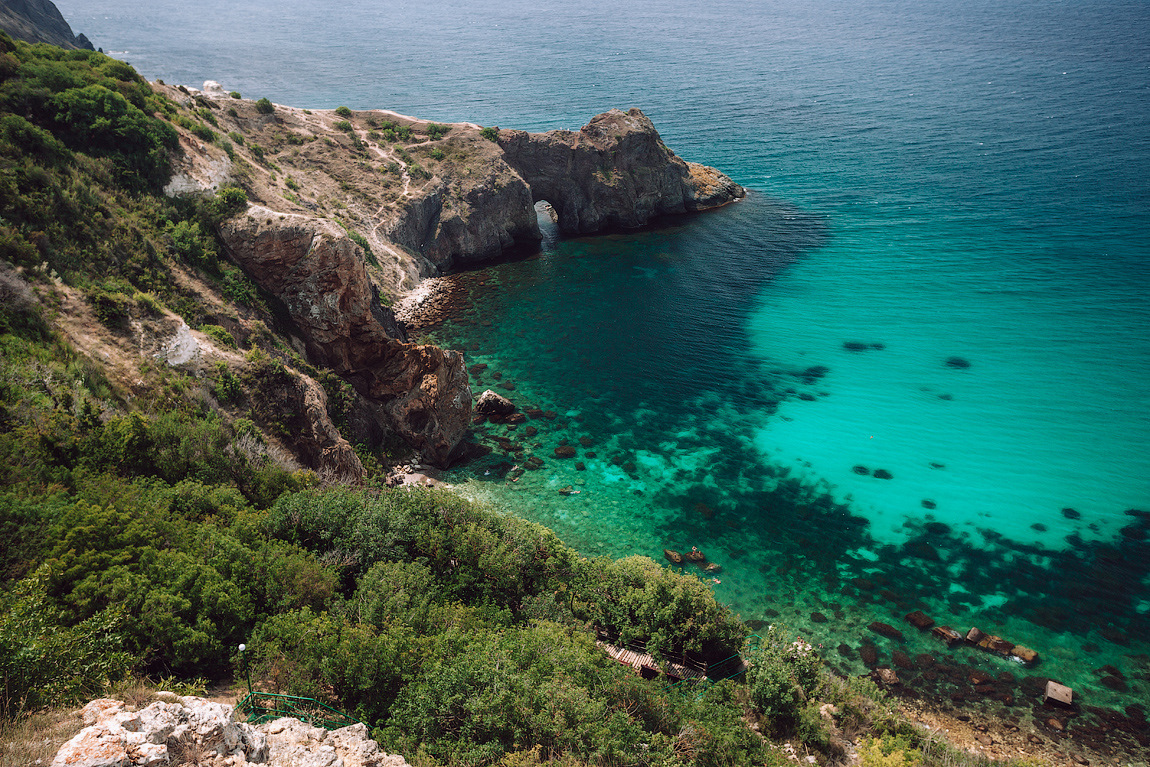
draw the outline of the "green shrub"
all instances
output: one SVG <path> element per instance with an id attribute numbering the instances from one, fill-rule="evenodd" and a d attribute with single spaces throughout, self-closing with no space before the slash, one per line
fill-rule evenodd
<path id="1" fill-rule="evenodd" d="M 375 266 L 379 266 L 378 261 L 373 252 L 367 239 L 362 235 L 352 230 L 348 230 L 349 238 L 363 249 L 368 262 Z"/>
<path id="2" fill-rule="evenodd" d="M 346 120 L 335 122 L 334 127 L 338 130 L 350 133 L 354 129 L 351 123 Z"/>
<path id="3" fill-rule="evenodd" d="M 236 144 L 240 146 L 244 146 L 245 142 L 245 137 L 237 131 L 232 131 L 228 133 L 228 138 Z"/>
<path id="4" fill-rule="evenodd" d="M 352 118 L 352 113 L 350 109 L 346 106 L 340 106 L 335 109 L 335 114 L 341 117 L 348 118 Z"/>
<path id="5" fill-rule="evenodd" d="M 206 126 L 201 124 L 193 124 L 189 129 L 195 136 L 206 142 L 214 142 L 216 137 L 216 133 Z"/>
<path id="6" fill-rule="evenodd" d="M 236 91 L 231 91 L 229 94 L 231 98 L 236 99 L 241 99 L 242 97 L 240 92 Z"/>
<path id="7" fill-rule="evenodd" d="M 33 576 L 0 593 L 0 719 L 9 719 L 50 706 L 70 705 L 96 696 L 125 675 L 133 658 L 122 650 L 122 641 L 119 633 L 127 617 L 120 609 L 109 609 L 73 626 L 61 625 L 58 612 L 47 595 L 47 569 L 42 569 Z"/>
<path id="8" fill-rule="evenodd" d="M 749 665 L 747 680 L 753 706 L 776 735 L 786 736 L 805 728 L 807 737 L 816 736 L 818 729 L 810 719 L 809 711 L 804 717 L 804 703 L 820 694 L 824 681 L 821 659 L 815 647 L 801 638 L 794 639 L 772 625 L 764 634 L 758 646 L 750 650 L 746 655 Z"/>
<path id="9" fill-rule="evenodd" d="M 255 142 L 251 142 L 248 147 L 253 156 L 258 160 L 256 161 L 265 162 L 265 150 L 261 145 Z"/>
<path id="10" fill-rule="evenodd" d="M 441 160 L 445 159 L 446 155 L 441 149 L 436 148 L 429 151 L 428 154 L 432 159 L 441 161 Z"/>
<path id="11" fill-rule="evenodd" d="M 91 288 L 87 291 L 87 296 L 95 311 L 97 318 L 101 323 L 110 328 L 119 328 L 125 325 L 130 316 L 134 302 L 131 297 L 123 292 L 124 288 L 110 283 L 105 284 Z"/>
<path id="12" fill-rule="evenodd" d="M 448 125 L 434 123 L 430 123 L 427 129 L 428 136 L 432 140 L 436 140 L 440 139 L 446 135 L 451 131 L 452 127 Z"/>
<path id="13" fill-rule="evenodd" d="M 261 114 L 272 114 L 274 111 L 274 105 L 266 97 L 259 99 L 256 103 L 256 110 Z"/>
<path id="14" fill-rule="evenodd" d="M 217 342 L 222 345 L 233 349 L 237 348 L 236 342 L 234 336 L 224 328 L 218 325 L 212 324 L 201 325 L 199 330 L 215 340 Z"/>
<path id="15" fill-rule="evenodd" d="M 498 143 L 500 130 L 498 127 L 484 127 L 480 133 L 482 137 L 490 141 Z"/>
<path id="16" fill-rule="evenodd" d="M 245 306 L 255 305 L 257 294 L 255 286 L 240 270 L 232 268 L 225 268 L 222 289 L 223 294 L 230 301 Z"/>

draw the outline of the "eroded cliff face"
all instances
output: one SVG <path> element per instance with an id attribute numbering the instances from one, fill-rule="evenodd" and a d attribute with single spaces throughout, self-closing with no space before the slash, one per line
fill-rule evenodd
<path id="1" fill-rule="evenodd" d="M 535 134 L 507 130 L 494 136 L 469 123 L 439 125 L 389 112 L 319 112 L 276 106 L 271 114 L 261 113 L 252 102 L 231 98 L 214 82 L 201 92 L 156 85 L 168 96 L 192 109 L 213 110 L 217 126 L 236 142 L 224 148 L 202 142 L 184 131 L 171 194 L 238 181 L 247 191 L 252 205 L 220 228 L 230 256 L 261 287 L 284 303 L 297 327 L 310 360 L 335 371 L 378 407 L 386 424 L 435 464 L 450 463 L 470 425 L 472 397 L 462 353 L 408 343 L 401 325 L 383 304 L 413 289 L 421 279 L 441 274 L 459 264 L 490 258 L 541 239 L 533 203 L 546 199 L 556 207 L 562 232 L 583 234 L 615 228 L 643 226 L 657 216 L 711 208 L 743 197 L 743 189 L 715 169 L 684 162 L 664 145 L 650 120 L 638 110 L 605 112 L 580 130 Z"/>
<path id="2" fill-rule="evenodd" d="M 362 251 L 336 223 L 302 215 L 283 215 L 262 206 L 251 206 L 246 213 L 224 222 L 220 232 L 231 256 L 257 284 L 283 301 L 301 333 L 310 360 L 330 368 L 354 386 L 360 394 L 381 405 L 394 430 L 433 463 L 448 464 L 470 425 L 471 393 L 462 353 L 408 343 L 391 313 L 380 305 L 376 289 L 367 275 Z"/>
<path id="3" fill-rule="evenodd" d="M 711 168 L 683 161 L 665 146 L 651 121 L 638 108 L 625 112 L 614 110 L 598 115 L 578 131 L 555 131 L 539 134 L 516 131 L 502 131 L 499 140 L 506 161 L 527 184 L 536 200 L 546 199 L 557 211 L 560 230 L 568 234 L 588 234 L 608 229 L 641 227 L 657 216 L 703 210 L 741 198 L 746 193 L 728 177 Z"/>

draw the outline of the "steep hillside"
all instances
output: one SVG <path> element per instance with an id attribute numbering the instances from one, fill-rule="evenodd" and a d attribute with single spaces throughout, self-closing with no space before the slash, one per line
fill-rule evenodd
<path id="1" fill-rule="evenodd" d="M 42 42 L 66 48 L 76 48 L 93 50 L 92 44 L 83 34 L 74 35 L 71 28 L 58 9 L 50 0 L 0 0 L 0 29 L 15 38 L 34 43 Z"/>

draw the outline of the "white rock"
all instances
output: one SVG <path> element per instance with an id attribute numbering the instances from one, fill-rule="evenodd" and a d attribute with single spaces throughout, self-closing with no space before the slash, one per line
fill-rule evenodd
<path id="1" fill-rule="evenodd" d="M 138 712 L 126 711 L 122 703 L 107 699 L 92 701 L 79 712 L 87 727 L 61 748 L 52 763 L 52 767 L 126 767 L 136 765 L 180 764 L 179 759 L 191 752 L 200 764 L 236 767 L 264 763 L 270 767 L 409 767 L 404 759 L 381 752 L 364 725 L 358 724 L 331 732 L 291 718 L 282 718 L 258 727 L 234 720 L 231 706 L 189 696 L 172 699 L 165 695 L 165 700 L 155 702 Z"/>

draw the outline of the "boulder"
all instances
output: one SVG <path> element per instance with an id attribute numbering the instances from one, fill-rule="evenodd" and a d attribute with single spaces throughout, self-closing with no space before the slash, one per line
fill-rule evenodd
<path id="1" fill-rule="evenodd" d="M 887 686 L 899 685 L 901 682 L 896 672 L 890 668 L 883 667 L 875 669 L 872 673 L 872 677 L 881 684 Z"/>
<path id="2" fill-rule="evenodd" d="M 1044 704 L 1047 705 L 1070 708 L 1073 703 L 1073 692 L 1071 688 L 1051 680 L 1047 681 L 1044 697 Z"/>
<path id="3" fill-rule="evenodd" d="M 932 635 L 944 641 L 948 646 L 953 644 L 962 640 L 962 635 L 958 632 L 948 626 L 936 626 L 932 631 Z"/>
<path id="4" fill-rule="evenodd" d="M 664 549 L 663 552 L 666 559 L 674 564 L 678 565 L 683 563 L 683 557 L 679 552 L 668 549 Z"/>
<path id="5" fill-rule="evenodd" d="M 965 640 L 969 643 L 977 645 L 982 640 L 985 635 L 982 631 L 975 627 L 972 627 L 965 636 Z"/>
<path id="6" fill-rule="evenodd" d="M 994 635 L 985 635 L 978 641 L 977 646 L 984 650 L 1005 656 L 1009 656 L 1014 647 L 1013 643 Z"/>
<path id="7" fill-rule="evenodd" d="M 492 390 L 488 389 L 483 392 L 479 397 L 476 403 L 475 408 L 476 412 L 487 416 L 496 415 L 501 416 L 513 414 L 515 410 L 515 405 L 508 399 L 496 393 Z"/>
<path id="8" fill-rule="evenodd" d="M 906 614 L 905 620 L 910 623 L 916 628 L 920 630 L 926 630 L 934 626 L 934 621 L 923 613 L 920 609 Z"/>
<path id="9" fill-rule="evenodd" d="M 900 641 L 904 639 L 902 632 L 896 628 L 887 624 L 876 621 L 869 625 L 870 630 L 887 637 Z"/>
<path id="10" fill-rule="evenodd" d="M 555 457 L 558 458 L 563 459 L 575 457 L 576 453 L 575 448 L 569 445 L 562 445 L 555 448 L 553 452 Z"/>

